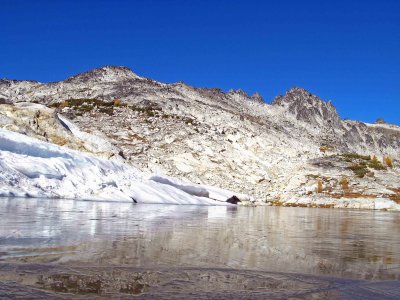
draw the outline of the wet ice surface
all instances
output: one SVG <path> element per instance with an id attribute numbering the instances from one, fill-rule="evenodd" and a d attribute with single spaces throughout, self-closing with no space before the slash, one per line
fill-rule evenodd
<path id="1" fill-rule="evenodd" d="M 293 297 L 303 299 L 312 297 L 323 298 L 354 299 L 355 294 L 365 299 L 400 298 L 400 214 L 392 212 L 272 207 L 229 207 L 207 206 L 145 205 L 123 203 L 36 199 L 12 199 L 2 198 L 0 202 L 0 298 L 20 293 L 21 297 L 32 295 L 43 298 L 49 297 L 46 293 L 57 293 L 58 297 L 85 296 L 89 295 L 112 296 L 166 297 L 223 298 Z"/>

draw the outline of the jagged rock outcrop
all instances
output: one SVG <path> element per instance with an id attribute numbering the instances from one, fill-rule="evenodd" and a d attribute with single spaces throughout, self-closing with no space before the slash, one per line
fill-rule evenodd
<path id="1" fill-rule="evenodd" d="M 296 119 L 310 124 L 321 126 L 330 126 L 336 128 L 341 128 L 341 120 L 335 108 L 330 101 L 325 102 L 320 98 L 301 88 L 296 87 L 291 89 L 283 96 L 276 97 L 272 103 L 272 105 L 278 105 L 283 107 L 290 113 L 294 115 Z"/>
<path id="2" fill-rule="evenodd" d="M 138 76 L 127 68 L 109 66 L 78 74 L 63 81 L 46 84 L 32 81 L 0 80 L 0 97 L 12 102 L 36 102 L 52 107 L 71 120 L 83 131 L 106 138 L 115 148 L 120 150 L 126 160 L 142 169 L 188 179 L 194 182 L 214 185 L 252 195 L 258 200 L 283 201 L 301 196 L 311 199 L 315 192 L 316 178 L 330 174 L 336 178 L 345 175 L 353 180 L 361 194 L 376 177 L 358 179 L 349 168 L 351 164 L 339 172 L 334 172 L 328 167 L 317 167 L 310 162 L 315 159 L 329 157 L 349 152 L 353 152 L 365 155 L 389 156 L 395 159 L 400 159 L 400 127 L 387 124 L 373 124 L 341 119 L 331 102 L 327 102 L 301 88 L 292 88 L 285 95 L 276 97 L 271 104 L 266 104 L 258 93 L 250 96 L 240 89 L 226 92 L 216 88 L 195 88 L 182 82 L 167 84 Z M 392 178 L 384 184 L 394 189 L 399 188 L 397 170 L 398 164 L 395 160 L 395 168 L 386 170 L 374 170 L 375 175 Z M 388 195 L 390 190 L 383 186 L 375 195 Z"/>
<path id="3" fill-rule="evenodd" d="M 251 96 L 251 100 L 255 101 L 256 102 L 261 104 L 265 103 L 265 101 L 263 97 L 257 92 L 255 93 Z"/>
<path id="4" fill-rule="evenodd" d="M 385 120 L 383 118 L 379 118 L 373 123 L 376 124 L 386 124 Z"/>

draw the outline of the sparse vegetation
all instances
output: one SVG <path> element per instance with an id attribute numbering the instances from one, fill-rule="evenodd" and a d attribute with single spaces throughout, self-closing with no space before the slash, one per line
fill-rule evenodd
<path id="1" fill-rule="evenodd" d="M 349 169 L 352 170 L 357 177 L 362 178 L 369 172 L 367 167 L 366 163 L 357 163 L 350 166 Z"/>
<path id="2" fill-rule="evenodd" d="M 78 99 L 71 99 L 65 100 L 63 101 L 69 103 L 70 108 L 71 107 L 88 106 L 107 106 L 111 107 L 114 105 L 114 101 L 108 101 L 97 99 L 89 99 L 82 98 Z M 60 105 L 56 103 L 51 106 L 55 107 Z"/>
<path id="3" fill-rule="evenodd" d="M 159 107 L 155 105 L 141 106 L 134 105 L 130 105 L 129 108 L 140 113 L 144 114 L 148 117 L 153 117 L 159 112 L 163 110 Z"/>
<path id="4" fill-rule="evenodd" d="M 70 107 L 76 115 L 82 115 L 83 113 L 92 111 L 96 107 L 100 110 L 98 111 L 105 113 L 109 115 L 113 115 L 113 109 L 115 101 L 105 101 L 97 99 L 69 99 L 59 103 L 55 103 L 49 106 L 52 107 L 57 107 L 61 108 Z"/>
<path id="5" fill-rule="evenodd" d="M 386 170 L 386 167 L 382 165 L 382 164 L 375 155 L 374 155 L 368 165 L 370 167 L 376 170 Z"/>
<path id="6" fill-rule="evenodd" d="M 332 149 L 333 148 L 327 145 L 323 145 L 320 147 L 320 151 L 323 153 L 326 153 L 327 151 L 331 151 Z"/>
<path id="7" fill-rule="evenodd" d="M 362 155 L 355 153 L 346 153 L 341 155 L 340 155 L 345 161 L 352 162 L 355 160 L 361 160 L 370 161 L 371 159 L 371 157 L 367 155 L 367 156 Z"/>
<path id="8" fill-rule="evenodd" d="M 375 155 L 371 156 L 362 155 L 354 153 L 346 153 L 339 156 L 343 161 L 348 162 L 352 164 L 348 169 L 352 170 L 357 177 L 362 178 L 366 176 L 374 177 L 374 173 L 369 171 L 368 167 L 375 170 L 386 170 L 387 168 L 379 161 Z"/>

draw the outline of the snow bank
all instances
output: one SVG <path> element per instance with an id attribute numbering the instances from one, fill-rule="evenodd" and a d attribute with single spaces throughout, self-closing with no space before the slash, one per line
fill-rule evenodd
<path id="1" fill-rule="evenodd" d="M 146 176 L 139 170 L 129 165 L 120 162 L 103 159 L 48 143 L 0 128 L 0 196 L 37 197 L 48 197 L 99 200 L 118 201 L 133 201 L 137 203 L 201 204 L 206 205 L 230 205 L 225 201 L 235 193 L 226 190 L 179 181 L 175 178 L 158 176 Z"/>
<path id="2" fill-rule="evenodd" d="M 189 194 L 196 196 L 205 197 L 209 197 L 209 191 L 203 187 L 202 186 L 184 182 L 179 180 L 175 178 L 159 175 L 153 175 L 149 177 L 150 180 L 167 185 L 169 185 L 179 189 Z"/>
<path id="3" fill-rule="evenodd" d="M 204 185 L 196 184 L 189 182 L 185 182 L 178 179 L 162 175 L 150 175 L 149 179 L 156 182 L 172 186 L 177 188 L 187 193 L 195 196 L 206 197 L 215 200 L 220 201 L 224 201 L 235 196 L 244 201 L 249 201 L 253 202 L 254 200 L 250 197 L 246 195 L 232 192 L 233 191 L 225 190 L 220 188 Z"/>

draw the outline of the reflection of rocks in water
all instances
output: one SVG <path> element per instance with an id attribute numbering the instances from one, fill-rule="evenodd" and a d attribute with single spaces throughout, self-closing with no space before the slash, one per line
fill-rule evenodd
<path id="1" fill-rule="evenodd" d="M 126 272 L 117 272 L 113 270 L 112 272 L 103 272 L 96 274 L 79 274 L 59 273 L 55 274 L 39 275 L 36 285 L 44 289 L 51 290 L 62 293 L 85 294 L 106 294 L 112 292 L 118 292 L 128 294 L 133 294 L 135 295 L 143 293 L 147 284 L 142 274 L 134 272 L 130 273 Z"/>
<path id="2" fill-rule="evenodd" d="M 8 299 L 10 295 L 22 298 L 49 299 L 62 299 L 74 296 L 117 298 L 133 296 L 137 299 L 231 299 L 366 299 L 390 299 L 399 294 L 400 290 L 400 281 L 377 282 L 373 283 L 365 281 L 306 275 L 264 272 L 251 270 L 178 268 L 170 269 L 143 269 L 117 266 L 109 267 L 97 267 L 93 266 L 77 267 L 52 266 L 48 265 L 23 265 L 3 264 L 0 269 L 0 299 Z"/>
<path id="3" fill-rule="evenodd" d="M 5 253 L 0 260 L 30 263 L 59 263 L 78 266 L 84 264 L 105 266 L 124 265 L 147 268 L 152 267 L 180 267 L 252 269 L 262 271 L 307 273 L 308 274 L 338 276 L 363 279 L 400 279 L 400 256 L 399 223 L 397 213 L 341 210 L 273 207 L 212 207 L 161 205 L 134 205 L 130 203 L 103 203 L 63 200 L 26 199 L 0 199 L 0 251 Z M 371 227 L 375 230 L 364 230 Z"/>

